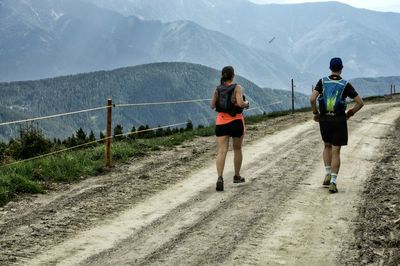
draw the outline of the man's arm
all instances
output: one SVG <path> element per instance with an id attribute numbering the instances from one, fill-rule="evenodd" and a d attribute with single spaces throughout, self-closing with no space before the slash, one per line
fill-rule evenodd
<path id="1" fill-rule="evenodd" d="M 319 113 L 317 107 L 316 100 L 317 102 L 317 97 L 319 96 L 319 92 L 316 90 L 314 90 L 311 95 L 310 98 L 310 102 L 312 111 L 314 115 L 313 119 L 317 122 L 319 121 Z"/>
<path id="2" fill-rule="evenodd" d="M 359 95 L 355 97 L 354 100 L 356 102 L 355 106 L 347 111 L 346 115 L 347 119 L 348 119 L 360 110 L 364 105 L 362 98 Z"/>

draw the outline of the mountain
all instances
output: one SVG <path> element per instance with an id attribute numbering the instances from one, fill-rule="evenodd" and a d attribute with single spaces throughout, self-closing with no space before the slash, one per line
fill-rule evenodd
<path id="1" fill-rule="evenodd" d="M 154 62 L 177 61 L 196 63 L 219 69 L 226 65 L 233 65 L 237 73 L 248 78 L 262 87 L 290 88 L 290 79 L 294 78 L 299 91 L 308 93 L 311 86 L 321 77 L 328 74 L 328 64 L 330 57 L 339 56 L 343 58 L 345 67 L 343 76 L 348 79 L 368 76 L 373 77 L 398 75 L 397 63 L 400 59 L 400 36 L 398 28 L 400 24 L 400 14 L 377 12 L 356 8 L 336 2 L 313 3 L 290 5 L 257 5 L 245 0 L 151 0 L 17 0 L 0 0 L 0 81 L 27 80 L 130 66 Z"/>
<path id="2" fill-rule="evenodd" d="M 165 22 L 177 20 L 191 20 L 208 29 L 215 30 L 233 37 L 245 45 L 259 49 L 270 54 L 277 54 L 300 70 L 300 74 L 304 73 L 307 82 L 313 82 L 314 79 L 327 74 L 330 58 L 336 56 L 344 58 L 345 72 L 349 78 L 370 76 L 372 77 L 397 75 L 400 58 L 400 36 L 399 32 L 400 18 L 400 13 L 378 12 L 356 8 L 337 2 L 329 2 L 279 5 L 275 4 L 258 5 L 245 0 L 235 0 L 231 1 L 219 0 L 151 0 L 86 0 L 93 2 L 97 5 L 127 15 L 135 15 L 145 19 L 157 19 Z"/>
<path id="3" fill-rule="evenodd" d="M 255 82 L 277 88 L 288 87 L 292 73 L 296 72 L 295 67 L 278 56 L 250 48 L 231 37 L 215 31 L 208 30 L 191 21 L 177 21 L 164 23 L 154 20 L 142 20 L 134 16 L 126 17 L 120 14 L 96 6 L 88 2 L 77 0 L 2 0 L 0 4 L 0 73 L 0 81 L 36 79 L 99 70 L 106 70 L 152 62 L 183 61 L 202 64 L 219 69 L 226 65 L 234 65 L 237 73 L 249 78 Z"/>
<path id="4" fill-rule="evenodd" d="M 0 92 L 3 97 L 0 100 L 0 121 L 10 121 L 74 111 L 96 107 L 105 106 L 107 99 L 112 98 L 114 104 L 142 103 L 202 99 L 209 99 L 219 81 L 220 71 L 200 65 L 185 63 L 155 63 L 113 70 L 74 75 L 34 81 L 6 82 L 0 83 Z M 127 108 L 117 107 L 113 110 L 113 125 L 119 124 L 123 125 L 125 132 L 135 126 L 147 124 L 151 126 L 166 125 L 185 122 L 189 119 L 196 125 L 200 124 L 207 125 L 213 122 L 216 113 L 210 109 L 208 100 L 197 103 L 162 105 L 153 105 Z M 100 110 L 87 113 L 39 121 L 39 126 L 44 129 L 46 136 L 64 138 L 73 134 L 80 126 L 86 131 L 93 130 L 97 134 L 105 129 L 106 121 L 106 110 Z M 245 94 L 253 109 L 247 112 L 247 115 L 286 109 L 291 108 L 291 93 L 287 91 L 261 88 L 244 78 L 237 76 L 236 81 L 243 86 Z M 7 139 L 15 135 L 19 127 L 15 126 L 0 127 L 0 136 Z M 296 108 L 308 106 L 309 102 L 306 95 L 296 93 Z M 281 101 L 281 103 L 270 105 Z"/>
<path id="5" fill-rule="evenodd" d="M 390 94 L 391 85 L 396 85 L 396 93 L 400 93 L 400 76 L 393 76 L 391 77 L 366 78 L 359 78 L 350 80 L 351 83 L 360 94 L 363 98 L 364 97 L 379 95 L 386 95 Z"/>

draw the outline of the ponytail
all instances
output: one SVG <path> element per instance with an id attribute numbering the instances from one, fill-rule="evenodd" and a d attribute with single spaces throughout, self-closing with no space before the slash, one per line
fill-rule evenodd
<path id="1" fill-rule="evenodd" d="M 235 74 L 234 75 L 234 70 L 232 66 L 226 66 L 222 69 L 221 74 L 220 82 L 222 86 L 226 81 L 233 79 Z"/>

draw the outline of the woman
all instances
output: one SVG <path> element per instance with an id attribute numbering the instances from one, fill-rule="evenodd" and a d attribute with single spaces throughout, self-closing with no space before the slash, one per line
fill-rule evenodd
<path id="1" fill-rule="evenodd" d="M 242 145 L 245 128 L 244 119 L 242 113 L 243 108 L 249 108 L 249 103 L 244 101 L 244 99 L 241 86 L 233 83 L 234 76 L 234 70 L 232 66 L 227 66 L 222 69 L 221 78 L 221 84 L 216 89 L 214 93 L 210 104 L 212 109 L 216 109 L 218 113 L 216 120 L 216 125 L 215 132 L 217 137 L 218 151 L 216 162 L 216 166 L 218 175 L 218 179 L 216 185 L 216 191 L 224 191 L 223 174 L 224 166 L 229 144 L 230 137 L 233 137 L 234 166 L 235 174 L 233 178 L 234 183 L 244 183 L 246 179 L 240 176 L 240 170 L 242 162 Z M 225 102 L 224 98 L 229 99 Z"/>

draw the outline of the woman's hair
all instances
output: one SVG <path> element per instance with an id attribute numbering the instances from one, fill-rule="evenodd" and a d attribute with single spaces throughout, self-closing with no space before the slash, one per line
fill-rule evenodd
<path id="1" fill-rule="evenodd" d="M 225 82 L 233 79 L 235 74 L 234 75 L 234 70 L 232 66 L 225 66 L 222 70 L 221 74 L 221 78 L 220 81 L 221 85 Z"/>

